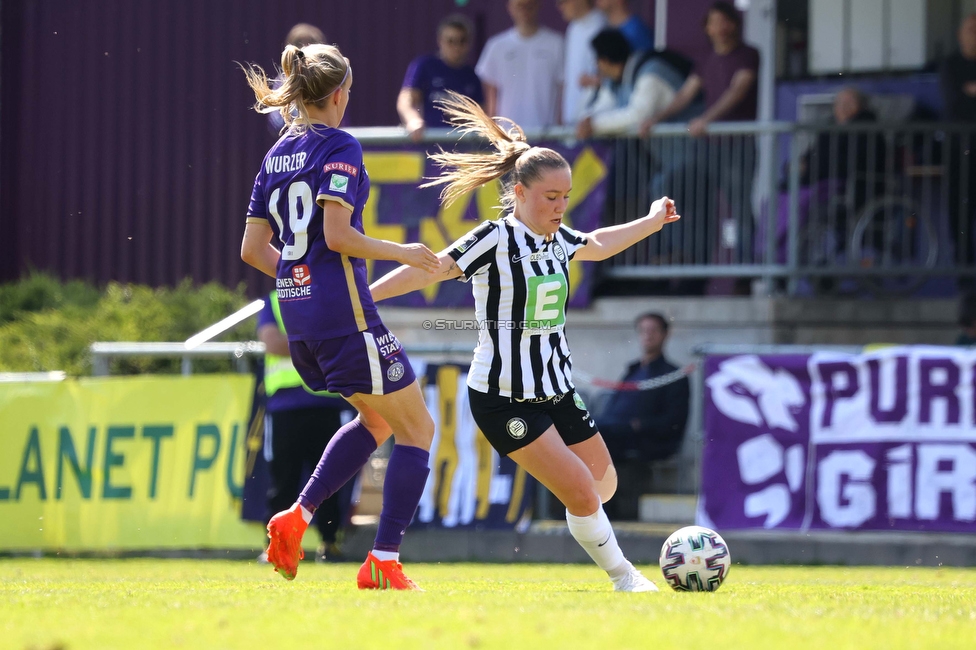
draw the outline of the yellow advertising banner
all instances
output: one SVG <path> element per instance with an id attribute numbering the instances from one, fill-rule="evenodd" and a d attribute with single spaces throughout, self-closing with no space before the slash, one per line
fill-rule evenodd
<path id="1" fill-rule="evenodd" d="M 254 385 L 251 375 L 226 374 L 185 377 L 150 376 L 76 379 L 55 383 L 0 383 L 0 550 L 120 550 L 182 548 L 258 548 L 263 542 L 262 527 L 240 520 L 239 505 L 244 479 L 247 426 Z"/>

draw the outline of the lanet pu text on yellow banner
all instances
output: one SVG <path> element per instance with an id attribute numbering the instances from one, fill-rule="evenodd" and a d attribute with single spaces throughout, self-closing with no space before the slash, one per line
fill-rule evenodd
<path id="1" fill-rule="evenodd" d="M 186 377 L 151 376 L 71 379 L 62 382 L 0 384 L 0 550 L 112 550 L 218 548 L 257 548 L 263 543 L 261 528 L 240 519 L 239 506 L 244 480 L 247 428 L 254 385 L 251 375 L 227 374 Z"/>

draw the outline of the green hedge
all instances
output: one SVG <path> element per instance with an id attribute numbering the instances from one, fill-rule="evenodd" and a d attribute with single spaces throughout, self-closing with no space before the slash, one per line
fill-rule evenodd
<path id="1" fill-rule="evenodd" d="M 234 292 L 214 282 L 195 287 L 188 279 L 173 289 L 111 283 L 102 289 L 81 281 L 62 282 L 46 274 L 35 273 L 18 282 L 0 285 L 0 372 L 35 372 L 63 370 L 72 376 L 91 374 L 90 343 L 97 341 L 181 341 L 239 309 L 248 302 L 242 283 Z M 179 372 L 180 359 L 131 358 L 113 361 L 112 374 L 152 372 Z M 220 336 L 217 341 L 254 340 L 255 321 L 252 317 Z M 231 360 L 201 360 L 193 362 L 195 370 L 200 372 L 231 370 Z"/>

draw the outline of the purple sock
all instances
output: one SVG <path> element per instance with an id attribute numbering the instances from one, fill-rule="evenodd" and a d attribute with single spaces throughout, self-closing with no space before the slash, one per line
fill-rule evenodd
<path id="1" fill-rule="evenodd" d="M 357 474 L 377 447 L 376 441 L 366 427 L 356 418 L 339 429 L 329 442 L 317 466 L 313 472 L 299 498 L 299 503 L 307 509 L 313 511 Z"/>
<path id="2" fill-rule="evenodd" d="M 424 489 L 429 470 L 428 466 L 429 452 L 418 447 L 395 445 L 390 457 L 383 487 L 383 504 L 377 533 L 374 544 L 374 550 L 394 552 L 398 552 L 405 530 L 414 516 Z"/>

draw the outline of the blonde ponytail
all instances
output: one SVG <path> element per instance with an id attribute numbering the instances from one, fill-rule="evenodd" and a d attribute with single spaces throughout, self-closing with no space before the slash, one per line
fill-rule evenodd
<path id="1" fill-rule="evenodd" d="M 281 57 L 281 83 L 276 87 L 260 66 L 253 64 L 241 67 L 256 99 L 254 109 L 260 113 L 269 113 L 277 110 L 281 113 L 286 129 L 301 131 L 311 125 L 305 104 L 312 104 L 318 106 L 341 86 L 349 76 L 349 63 L 334 45 L 312 44 L 301 48 L 291 45 L 286 46 Z"/>
<path id="2" fill-rule="evenodd" d="M 528 184 L 538 178 L 544 169 L 570 167 L 565 159 L 553 150 L 530 146 L 523 131 L 515 122 L 506 118 L 490 118 L 473 99 L 449 90 L 448 97 L 437 102 L 447 120 L 459 133 L 476 135 L 488 140 L 494 150 L 490 153 L 465 153 L 440 150 L 428 157 L 444 170 L 438 177 L 431 179 L 420 187 L 444 186 L 440 196 L 445 206 L 449 206 L 461 196 L 499 178 L 509 177 L 500 199 L 503 209 L 508 210 L 514 209 L 514 193 L 512 189 L 515 183 Z M 508 123 L 511 128 L 504 129 L 501 123 Z"/>

